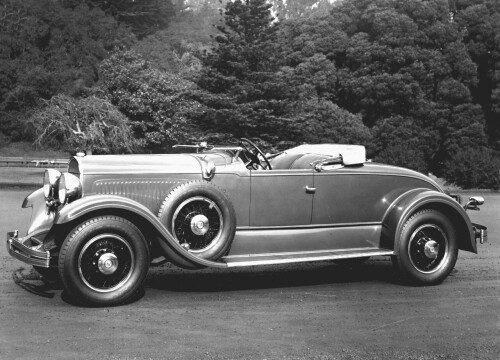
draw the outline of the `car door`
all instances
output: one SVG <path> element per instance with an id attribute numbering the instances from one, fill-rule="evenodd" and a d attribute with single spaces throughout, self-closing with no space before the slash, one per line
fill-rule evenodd
<path id="1" fill-rule="evenodd" d="M 313 188 L 313 169 L 305 169 L 289 170 L 251 171 L 251 179 L 250 226 L 255 227 L 284 227 L 305 225 L 309 225 L 311 221 L 313 194 L 310 189 Z"/>
<path id="2" fill-rule="evenodd" d="M 381 192 L 374 184 L 378 179 L 368 175 L 344 169 L 336 169 L 324 171 L 314 173 L 314 182 L 316 190 L 314 201 L 312 219 L 312 224 L 324 225 L 331 224 L 335 226 L 342 225 L 352 225 L 360 223 L 380 222 L 380 213 L 375 212 L 375 206 L 380 204 L 381 198 Z"/>
<path id="3" fill-rule="evenodd" d="M 381 219 L 388 205 L 384 200 L 383 192 L 380 188 L 385 190 L 383 185 L 384 177 L 374 177 L 357 170 L 341 169 L 335 169 L 314 173 L 314 182 L 316 190 L 314 197 L 312 217 L 312 225 L 325 229 L 325 239 L 328 243 L 327 247 L 332 250 L 378 248 L 381 240 Z"/>

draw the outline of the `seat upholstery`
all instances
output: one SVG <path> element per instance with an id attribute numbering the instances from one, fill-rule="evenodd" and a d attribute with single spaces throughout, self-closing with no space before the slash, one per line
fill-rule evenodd
<path id="1" fill-rule="evenodd" d="M 311 169 L 311 163 L 318 160 L 323 160 L 329 157 L 325 155 L 292 153 L 291 154 L 283 153 L 278 156 L 270 161 L 273 169 L 276 170 L 299 169 Z"/>
<path id="2" fill-rule="evenodd" d="M 289 169 L 291 165 L 292 165 L 294 161 L 303 156 L 303 154 L 291 154 L 283 153 L 274 158 L 270 160 L 271 165 L 274 170 L 282 170 Z"/>
<path id="3" fill-rule="evenodd" d="M 323 160 L 329 158 L 329 157 L 325 155 L 313 154 L 305 154 L 298 158 L 290 165 L 289 169 L 312 169 L 311 163 L 312 163 L 319 160 Z"/>

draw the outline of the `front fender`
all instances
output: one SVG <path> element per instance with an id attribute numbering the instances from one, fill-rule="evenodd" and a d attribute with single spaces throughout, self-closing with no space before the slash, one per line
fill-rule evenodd
<path id="1" fill-rule="evenodd" d="M 87 214 L 105 211 L 112 215 L 113 211 L 120 210 L 132 213 L 146 221 L 157 230 L 160 235 L 159 245 L 167 255 L 173 253 L 191 264 L 206 267 L 214 267 L 225 268 L 228 264 L 206 260 L 198 257 L 187 251 L 176 241 L 172 235 L 149 209 L 143 205 L 133 200 L 119 196 L 113 195 L 90 195 L 66 205 L 60 209 L 54 220 L 54 224 L 65 224 L 77 220 Z"/>
<path id="2" fill-rule="evenodd" d="M 53 225 L 54 217 L 54 213 L 47 213 L 46 208 L 46 202 L 43 190 L 43 188 L 40 188 L 27 196 L 24 200 L 22 204 L 22 208 L 32 208 L 32 214 L 31 219 L 27 233 L 27 235 L 32 236 L 36 236 L 40 238 L 38 239 L 43 239 L 44 236 L 39 236 L 42 234 L 47 234 Z"/>
<path id="3" fill-rule="evenodd" d="M 459 248 L 466 251 L 477 253 L 477 247 L 472 224 L 468 216 L 462 206 L 452 198 L 445 194 L 437 191 L 422 188 L 410 190 L 398 197 L 388 209 L 385 214 L 383 220 L 382 236 L 383 236 L 382 242 L 383 246 L 397 251 L 395 244 L 404 225 L 408 218 L 417 211 L 430 208 L 438 210 L 445 214 L 453 223 L 457 229 Z"/>

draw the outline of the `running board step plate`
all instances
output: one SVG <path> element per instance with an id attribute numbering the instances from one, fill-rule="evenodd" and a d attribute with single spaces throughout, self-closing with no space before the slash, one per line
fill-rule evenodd
<path id="1" fill-rule="evenodd" d="M 239 267 L 265 265 L 281 264 L 307 262 L 318 261 L 326 261 L 364 257 L 394 255 L 394 251 L 385 249 L 376 249 L 371 248 L 367 249 L 352 249 L 344 250 L 314 251 L 304 252 L 284 253 L 262 254 L 238 255 L 228 256 L 221 259 L 221 262 L 226 263 L 228 267 Z"/>

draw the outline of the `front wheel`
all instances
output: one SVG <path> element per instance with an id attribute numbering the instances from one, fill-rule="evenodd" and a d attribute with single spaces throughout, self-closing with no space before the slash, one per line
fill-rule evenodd
<path id="1" fill-rule="evenodd" d="M 134 296 L 139 290 L 147 274 L 149 262 L 149 248 L 143 235 L 136 226 L 127 220 L 116 216 L 100 216 L 89 220 L 79 225 L 68 235 L 63 243 L 59 257 L 59 271 L 64 287 L 77 302 L 88 305 L 107 306 L 117 305 L 125 302 Z"/>
<path id="2" fill-rule="evenodd" d="M 395 246 L 396 254 L 392 259 L 393 263 L 407 279 L 417 284 L 428 285 L 438 284 L 442 282 L 454 268 L 458 254 L 458 248 L 456 232 L 450 220 L 442 212 L 432 209 L 425 209 L 414 214 L 405 222 L 398 241 Z"/>

